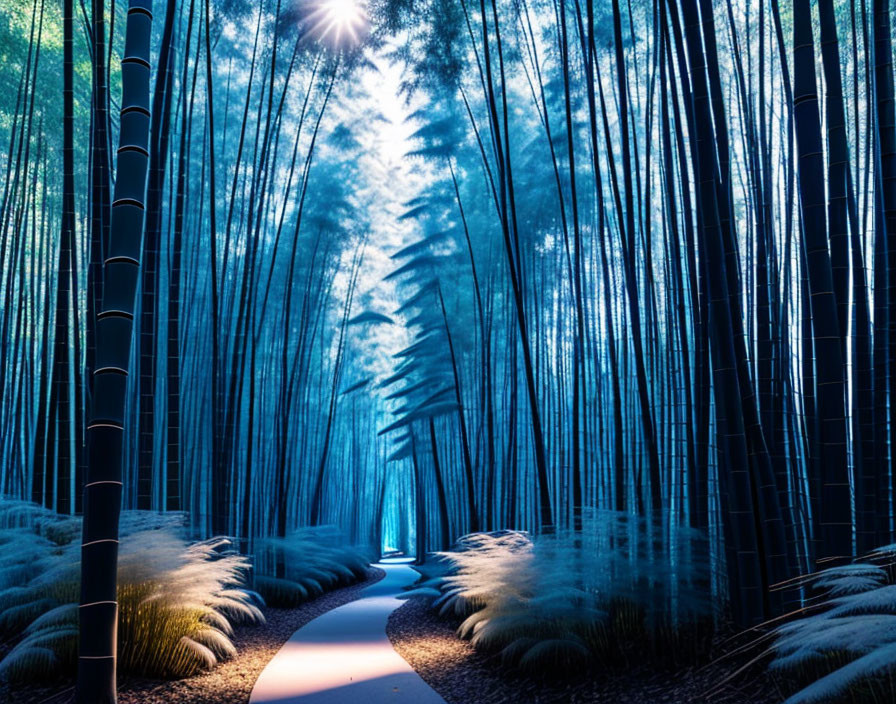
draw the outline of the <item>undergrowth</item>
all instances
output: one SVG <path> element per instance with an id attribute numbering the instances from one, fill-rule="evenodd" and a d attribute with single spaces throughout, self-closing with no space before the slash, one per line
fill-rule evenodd
<path id="1" fill-rule="evenodd" d="M 180 515 L 143 512 L 122 513 L 118 579 L 118 668 L 123 673 L 169 678 L 189 676 L 235 654 L 231 639 L 233 624 L 263 622 L 259 597 L 244 587 L 250 559 L 235 552 L 226 538 L 216 538 L 192 544 L 186 540 Z M 13 683 L 73 675 L 76 666 L 80 572 L 80 519 L 59 515 L 25 502 L 0 500 L 0 635 L 11 646 L 0 664 L 0 678 Z"/>
<path id="2" fill-rule="evenodd" d="M 767 637 L 772 643 L 761 656 L 771 656 L 770 670 L 795 692 L 787 700 L 787 704 L 809 704 L 817 702 L 840 702 L 854 704 L 896 702 L 896 581 L 893 573 L 896 562 L 896 544 L 879 549 L 857 562 L 832 567 L 800 578 L 792 584 L 804 588 L 812 595 L 796 619 L 776 626 Z"/>
<path id="3" fill-rule="evenodd" d="M 254 580 L 255 588 L 270 606 L 285 608 L 294 607 L 331 589 L 351 584 L 363 579 L 372 559 L 368 549 L 343 545 L 343 535 L 333 526 L 303 527 L 282 538 L 268 538 L 260 541 L 256 548 L 256 572 Z"/>
<path id="4" fill-rule="evenodd" d="M 452 551 L 436 554 L 442 563 L 419 588 L 407 594 L 428 596 L 442 614 L 453 614 L 463 619 L 457 633 L 485 652 L 499 653 L 505 663 L 528 670 L 565 673 L 586 662 L 598 661 L 609 667 L 623 667 L 649 659 L 671 665 L 696 661 L 707 653 L 713 636 L 715 616 L 711 609 L 709 565 L 705 538 L 687 528 L 673 527 L 662 519 L 652 520 L 615 512 L 594 512 L 586 518 L 582 530 L 532 537 L 524 532 L 473 533 L 461 539 Z"/>

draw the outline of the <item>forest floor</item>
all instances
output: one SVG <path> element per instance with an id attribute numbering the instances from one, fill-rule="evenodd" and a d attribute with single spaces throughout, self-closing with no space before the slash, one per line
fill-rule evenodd
<path id="1" fill-rule="evenodd" d="M 730 675 L 740 662 L 724 661 L 683 668 L 660 668 L 646 664 L 618 671 L 595 674 L 594 668 L 578 676 L 559 678 L 528 676 L 502 666 L 499 658 L 478 652 L 467 641 L 456 637 L 458 621 L 438 615 L 423 598 L 412 598 L 390 615 L 386 632 L 394 648 L 435 691 L 451 704 L 776 704 L 785 698 L 768 676 L 737 677 L 710 697 L 705 694 Z M 238 626 L 232 639 L 239 655 L 210 671 L 177 682 L 136 678 L 124 679 L 119 686 L 119 704 L 246 704 L 258 677 L 281 647 L 298 629 L 331 610 L 358 599 L 361 591 L 381 580 L 386 573 L 372 566 L 364 581 L 328 593 L 293 609 L 262 608 L 267 622 L 261 626 Z M 43 687 L 13 688 L 0 685 L 0 704 L 69 704 L 74 693 L 70 683 L 57 683 Z"/>
<path id="2" fill-rule="evenodd" d="M 502 666 L 498 658 L 477 652 L 468 641 L 460 639 L 455 632 L 460 622 L 440 616 L 423 597 L 416 597 L 394 612 L 389 619 L 387 633 L 397 652 L 410 663 L 420 676 L 450 704 L 777 704 L 785 698 L 768 676 L 736 678 L 710 697 L 706 694 L 727 677 L 742 663 L 733 661 L 710 662 L 706 665 L 663 669 L 647 664 L 615 672 L 597 673 L 591 669 L 579 676 L 550 679 L 544 677 L 526 676 Z"/>
<path id="3" fill-rule="evenodd" d="M 381 580 L 386 574 L 380 569 L 370 568 L 364 581 L 332 591 L 292 609 L 262 608 L 267 623 L 259 626 L 237 626 L 232 640 L 238 651 L 237 656 L 210 671 L 183 680 L 167 681 L 136 678 L 124 679 L 120 682 L 118 698 L 119 704 L 246 704 L 256 681 L 261 672 L 287 640 L 301 627 L 328 611 L 357 599 L 361 590 Z M 69 682 L 53 686 L 18 688 L 0 687 L 0 702 L 12 704 L 67 704 L 73 698 L 73 689 Z"/>

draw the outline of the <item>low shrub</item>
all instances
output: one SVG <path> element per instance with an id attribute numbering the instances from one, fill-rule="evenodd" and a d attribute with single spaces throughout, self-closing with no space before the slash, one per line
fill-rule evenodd
<path id="1" fill-rule="evenodd" d="M 118 668 L 124 673 L 168 678 L 187 677 L 233 655 L 232 624 L 243 622 L 261 622 L 260 597 L 243 586 L 251 562 L 231 549 L 230 541 L 220 538 L 189 544 L 184 535 L 182 516 L 128 511 L 122 514 L 118 578 L 119 623 L 118 628 Z M 0 502 L 0 606 L 0 632 L 10 639 L 23 635 L 0 662 L 0 679 L 17 682 L 73 675 L 77 655 L 80 560 L 79 530 L 71 529 L 78 521 L 18 502 Z"/>
<path id="2" fill-rule="evenodd" d="M 342 534 L 334 526 L 303 527 L 282 538 L 268 538 L 259 542 L 256 548 L 256 573 L 254 579 L 254 587 L 270 606 L 285 608 L 294 607 L 333 588 L 354 583 L 364 578 L 371 561 L 369 550 L 345 545 Z"/>
<path id="3" fill-rule="evenodd" d="M 785 685 L 798 690 L 787 700 L 787 704 L 807 704 L 817 702 L 896 702 L 896 584 L 893 579 L 893 569 L 896 562 L 896 544 L 880 549 L 855 563 L 835 566 L 801 578 L 794 584 L 816 594 L 795 620 L 778 625 L 770 634 L 773 642 L 766 654 L 771 655 L 770 670 L 785 681 Z"/>
<path id="4" fill-rule="evenodd" d="M 697 659 L 707 651 L 712 638 L 714 621 L 709 594 L 710 579 L 705 539 L 688 529 L 671 527 L 663 520 L 654 521 L 614 512 L 594 512 L 587 517 L 582 530 L 532 537 L 523 532 L 476 533 L 463 537 L 451 552 L 436 553 L 445 566 L 408 595 L 427 595 L 441 612 L 463 618 L 457 633 L 478 648 L 499 654 L 507 664 L 527 669 L 566 672 L 585 661 L 599 660 L 608 664 L 644 658 L 646 654 L 675 661 Z"/>

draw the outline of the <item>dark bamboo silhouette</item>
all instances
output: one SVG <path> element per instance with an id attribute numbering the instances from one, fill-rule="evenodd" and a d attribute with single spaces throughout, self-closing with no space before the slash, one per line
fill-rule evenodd
<path id="1" fill-rule="evenodd" d="M 91 415 L 87 428 L 88 446 L 88 469 L 84 491 L 84 517 L 81 558 L 80 628 L 77 701 L 94 704 L 116 701 L 116 635 L 118 614 L 116 588 L 119 516 L 122 496 L 122 443 L 127 380 L 144 220 L 144 204 L 149 155 L 149 91 L 152 0 L 129 0 L 125 48 L 121 64 L 122 78 L 120 133 L 108 255 L 104 265 L 104 287 L 102 305 L 97 317 L 97 366 L 94 373 Z"/>
<path id="2" fill-rule="evenodd" d="M 815 73 L 814 50 L 809 4 L 806 0 L 794 0 L 794 53 L 794 117 L 798 149 L 799 188 L 803 237 L 811 300 L 813 339 L 815 352 L 820 446 L 820 479 L 819 494 L 816 498 L 820 533 L 820 557 L 840 557 L 852 554 L 852 546 L 845 407 L 845 383 L 837 311 L 837 301 L 828 246 L 828 231 L 824 213 L 823 156 Z"/>

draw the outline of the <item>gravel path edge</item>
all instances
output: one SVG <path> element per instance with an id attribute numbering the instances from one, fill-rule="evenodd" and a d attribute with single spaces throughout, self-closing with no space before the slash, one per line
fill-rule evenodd
<path id="1" fill-rule="evenodd" d="M 357 599 L 361 591 L 381 580 L 386 574 L 378 568 L 370 566 L 364 580 L 328 592 L 293 609 L 262 608 L 266 624 L 236 626 L 232 640 L 238 651 L 236 656 L 211 670 L 183 680 L 157 680 L 141 678 L 122 679 L 119 684 L 118 704 L 247 704 L 254 684 L 263 669 L 295 631 L 314 619 L 331 610 Z M 12 704 L 66 704 L 73 699 L 73 687 L 70 681 L 43 687 L 0 687 L 0 702 Z"/>

